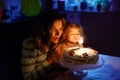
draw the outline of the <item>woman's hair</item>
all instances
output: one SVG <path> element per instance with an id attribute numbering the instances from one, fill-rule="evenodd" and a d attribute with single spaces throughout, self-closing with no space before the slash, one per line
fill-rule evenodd
<path id="1" fill-rule="evenodd" d="M 40 44 L 48 44 L 49 42 L 50 36 L 51 36 L 49 32 L 49 31 L 51 28 L 53 24 L 56 20 L 61 20 L 63 24 L 63 28 L 65 24 L 65 19 L 62 15 L 57 12 L 52 11 L 48 11 L 44 13 L 43 13 L 40 18 L 40 24 L 41 25 L 37 26 L 35 34 L 35 40 L 37 45 L 35 46 L 39 47 Z"/>
<path id="2" fill-rule="evenodd" d="M 61 43 L 65 41 L 67 37 L 66 38 L 67 34 L 71 28 L 78 28 L 79 30 L 80 35 L 83 36 L 83 30 L 82 26 L 74 22 L 71 22 L 67 23 L 64 29 L 62 36 L 60 40 L 60 44 Z"/>

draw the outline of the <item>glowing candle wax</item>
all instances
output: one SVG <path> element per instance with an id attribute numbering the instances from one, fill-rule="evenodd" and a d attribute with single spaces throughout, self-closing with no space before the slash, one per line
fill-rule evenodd
<path id="1" fill-rule="evenodd" d="M 80 37 L 80 39 L 78 41 L 79 47 L 83 47 L 83 42 L 84 42 L 82 37 Z"/>
<path id="2" fill-rule="evenodd" d="M 82 37 L 78 40 L 78 44 L 83 44 L 83 38 Z"/>

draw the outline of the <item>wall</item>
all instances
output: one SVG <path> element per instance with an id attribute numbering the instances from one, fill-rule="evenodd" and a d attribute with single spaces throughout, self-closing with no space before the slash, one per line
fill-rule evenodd
<path id="1" fill-rule="evenodd" d="M 0 23 L 0 64 L 1 62 L 0 67 L 0 75 L 1 75 L 0 79 L 3 80 L 22 80 L 21 77 L 22 79 L 21 74 L 21 57 L 22 45 L 22 41 L 28 36 L 29 36 L 30 33 L 31 35 L 31 27 L 32 29 L 35 25 L 33 24 L 36 22 L 30 21 L 19 21 L 21 22 L 5 23 Z"/>
<path id="2" fill-rule="evenodd" d="M 75 22 L 79 24 L 82 24 L 84 31 L 85 37 L 85 41 L 84 43 L 85 47 L 90 46 L 95 49 L 100 53 L 107 54 L 107 55 L 120 56 L 119 43 L 120 43 L 118 39 L 119 38 L 119 34 L 120 20 L 120 12 L 81 12 L 73 11 L 75 12 L 71 11 L 67 11 L 63 12 L 60 12 L 66 17 L 67 21 L 72 22 L 70 21 Z"/>
<path id="3" fill-rule="evenodd" d="M 81 17 L 81 22 L 84 27 L 86 36 L 86 45 L 88 45 L 94 48 L 100 52 L 100 53 L 116 56 L 120 56 L 119 43 L 120 43 L 119 40 L 120 42 L 119 37 L 120 17 L 120 12 L 110 12 L 108 13 L 82 13 L 80 19 Z"/>

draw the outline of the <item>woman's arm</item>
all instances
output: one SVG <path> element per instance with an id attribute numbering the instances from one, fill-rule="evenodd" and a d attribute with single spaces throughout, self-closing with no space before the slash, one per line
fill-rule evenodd
<path id="1" fill-rule="evenodd" d="M 23 42 L 22 55 L 22 71 L 24 79 L 25 80 L 42 80 L 42 75 L 43 75 L 48 71 L 50 67 L 49 68 L 49 64 L 46 60 L 46 56 L 48 56 L 46 54 L 42 54 L 39 50 L 35 50 L 34 47 L 33 43 L 32 42 L 32 38 L 30 38 L 28 39 Z"/>

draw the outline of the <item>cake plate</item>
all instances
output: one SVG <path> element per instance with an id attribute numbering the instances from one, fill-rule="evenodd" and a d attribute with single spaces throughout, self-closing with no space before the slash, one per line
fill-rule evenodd
<path id="1" fill-rule="evenodd" d="M 61 66 L 69 69 L 72 70 L 73 75 L 81 77 L 81 78 L 86 76 L 88 72 L 87 70 L 95 69 L 100 67 L 105 63 L 103 59 L 100 57 L 99 58 L 97 62 L 98 63 L 92 64 L 87 64 L 77 65 L 69 63 L 64 60 L 62 56 L 61 56 L 58 61 L 58 62 Z"/>

